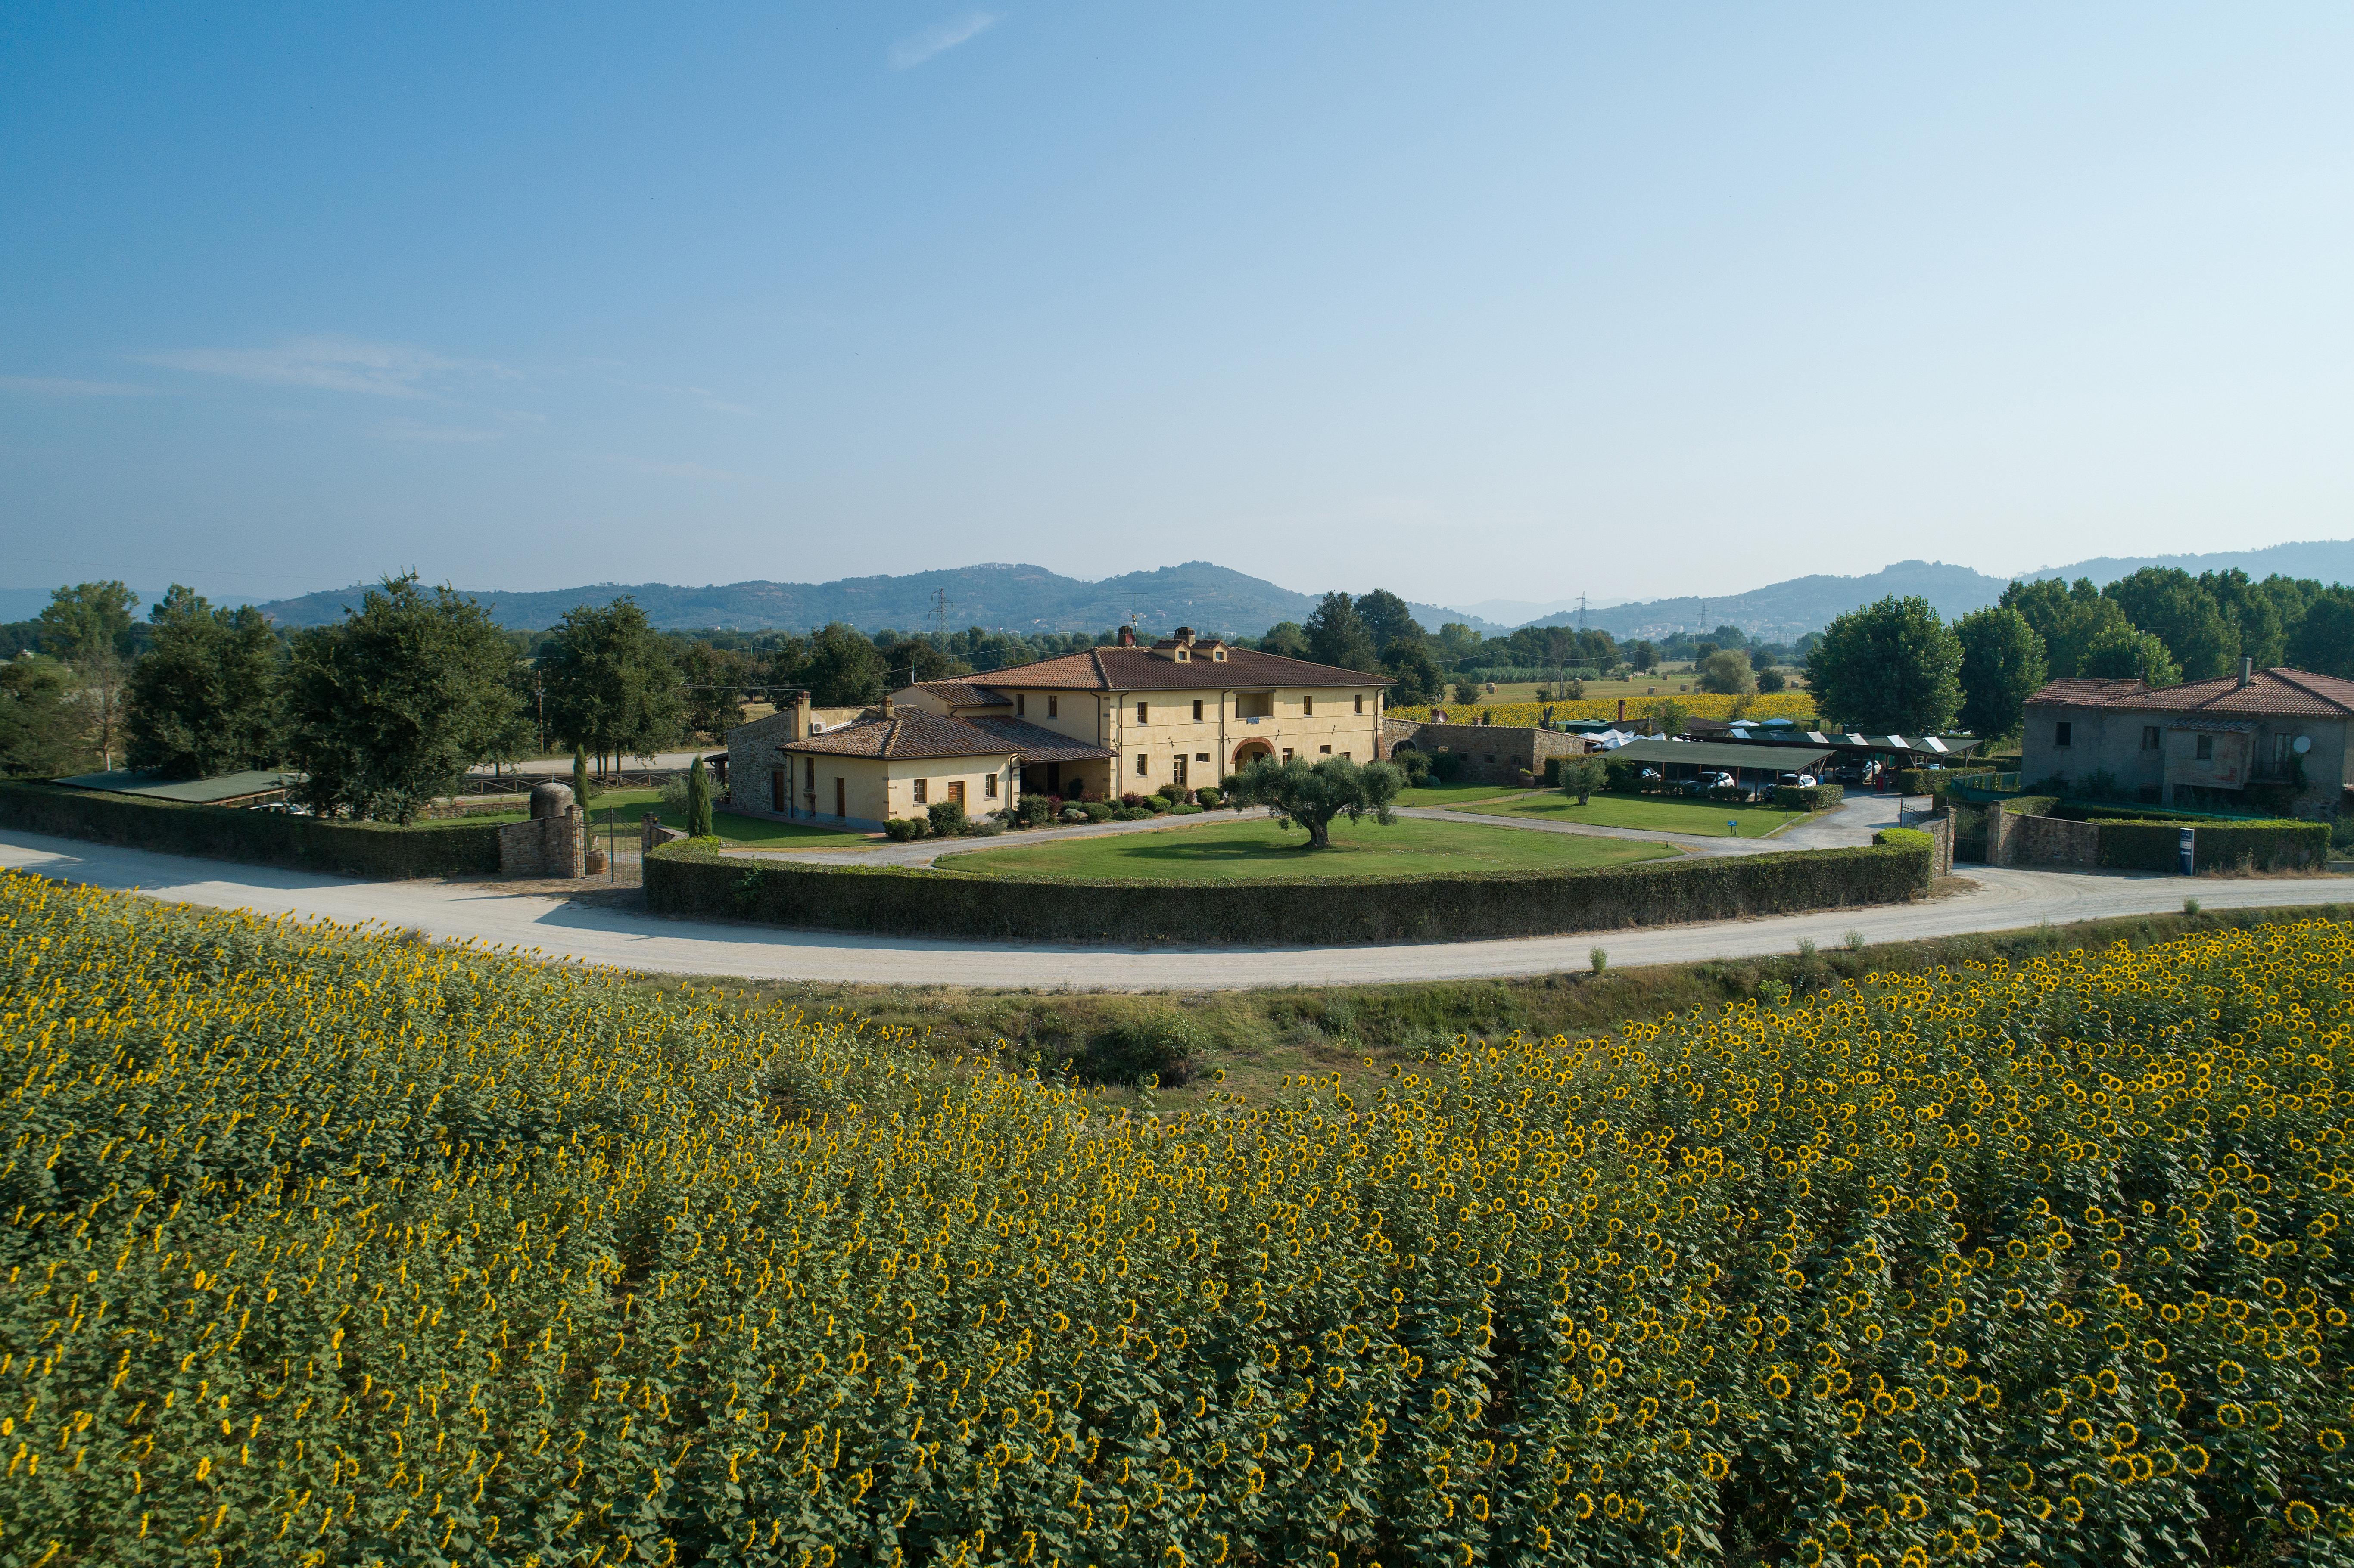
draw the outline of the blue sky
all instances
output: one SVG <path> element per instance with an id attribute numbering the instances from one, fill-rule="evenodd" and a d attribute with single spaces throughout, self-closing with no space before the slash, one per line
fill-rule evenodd
<path id="1" fill-rule="evenodd" d="M 928 6 L 7 6 L 0 29 L 0 587 L 102 575 L 263 599 L 410 567 L 470 587 L 821 577 L 1028 559 L 1087 577 L 1204 556 L 1306 589 L 1386 585 L 1421 599 L 1653 597 L 1930 556 L 1999 572 L 2086 556 L 2354 535 L 2354 14 L 2342 7 L 1026 5 Z"/>

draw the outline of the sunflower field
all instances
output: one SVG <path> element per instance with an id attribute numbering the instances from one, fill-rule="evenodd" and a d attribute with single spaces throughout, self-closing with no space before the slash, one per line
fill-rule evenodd
<path id="1" fill-rule="evenodd" d="M 1810 693 L 1797 692 L 1748 696 L 1744 699 L 1726 694 L 1695 693 L 1624 699 L 1628 721 L 1640 721 L 1670 703 L 1680 706 L 1687 717 L 1723 720 L 1733 717 L 1736 703 L 1742 704 L 1742 716 L 1759 721 L 1779 717 L 1804 719 L 1816 715 L 1818 703 Z M 1539 725 L 1549 709 L 1554 720 L 1611 720 L 1617 715 L 1619 699 L 1564 699 L 1551 703 L 1522 702 L 1438 703 L 1456 723 L 1487 713 L 1497 725 L 1529 726 Z M 1386 717 L 1416 722 L 1428 721 L 1434 709 L 1428 706 L 1397 706 L 1384 709 Z"/>
<path id="2" fill-rule="evenodd" d="M 177 910 L 0 876 L 0 1042 L 12 1134 L 0 1174 L 0 1564 L 1522 1564 L 2340 1563 L 2354 1560 L 2346 1219 L 2354 939 L 2317 921 L 1985 969 L 1870 977 L 1793 1002 L 1630 1022 L 1608 1040 L 1468 1041 L 1389 1073 L 1295 1080 L 1279 1101 L 1157 1111 L 993 1059 L 938 1060 L 904 1033 L 391 934 Z"/>

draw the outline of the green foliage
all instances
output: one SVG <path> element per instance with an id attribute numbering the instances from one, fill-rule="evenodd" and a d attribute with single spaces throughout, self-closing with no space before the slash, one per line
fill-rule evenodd
<path id="1" fill-rule="evenodd" d="M 686 831 L 691 837 L 707 838 L 715 835 L 713 795 L 709 774 L 704 758 L 698 755 L 694 759 L 687 775 Z"/>
<path id="2" fill-rule="evenodd" d="M 1648 722 L 1655 735 L 1670 737 L 1683 733 L 1691 722 L 1690 705 L 1670 698 L 1660 700 L 1652 705 Z"/>
<path id="3" fill-rule="evenodd" d="M 408 826 L 207 806 L 192 806 L 40 783 L 0 783 L 0 825 L 54 836 L 76 838 L 173 854 L 276 866 L 375 880 L 492 875 L 500 870 L 497 825 L 479 822 L 426 822 Z"/>
<path id="4" fill-rule="evenodd" d="M 1615 793 L 1639 793 L 1643 787 L 1642 766 L 1631 760 L 1606 755 L 1604 760 L 1606 790 Z"/>
<path id="5" fill-rule="evenodd" d="M 1790 684 L 1787 675 L 1781 668 L 1770 665 L 1756 672 L 1757 691 L 1762 694 L 1775 694 L 1787 690 Z"/>
<path id="6" fill-rule="evenodd" d="M 889 842 L 904 842 L 920 839 L 926 835 L 928 825 L 925 818 L 893 818 L 885 820 L 884 831 Z"/>
<path id="7" fill-rule="evenodd" d="M 1961 642 L 1924 599 L 1891 597 L 1836 619 L 1808 657 L 1808 677 L 1823 713 L 1851 727 L 1876 733 L 1931 734 L 1950 726 L 1960 705 Z"/>
<path id="8" fill-rule="evenodd" d="M 1307 632 L 1298 622 L 1284 620 L 1273 624 L 1257 641 L 1258 651 L 1285 657 L 1307 659 L 1312 657 Z"/>
<path id="9" fill-rule="evenodd" d="M 1834 808 L 1843 801 L 1844 789 L 1839 784 L 1819 784 L 1814 786 L 1776 786 L 1773 791 L 1773 802 L 1778 809 L 1817 811 Z"/>
<path id="10" fill-rule="evenodd" d="M 1426 706 L 1442 700 L 1444 690 L 1443 677 L 1423 641 L 1419 637 L 1393 643 L 1380 654 L 1380 669 L 1395 683 L 1385 692 L 1384 702 L 1392 706 Z"/>
<path id="11" fill-rule="evenodd" d="M 592 800 L 595 790 L 595 782 L 589 768 L 585 747 L 577 744 L 573 748 L 571 767 L 571 785 L 575 803 L 585 810 Z"/>
<path id="12" fill-rule="evenodd" d="M 289 764 L 308 775 L 299 792 L 321 813 L 407 822 L 433 798 L 452 792 L 471 767 L 504 753 L 515 739 L 522 715 L 508 678 L 514 658 L 507 640 L 474 601 L 445 587 L 427 597 L 413 576 L 387 578 L 337 625 L 307 630 L 295 636 L 286 676 L 284 748 Z"/>
<path id="13" fill-rule="evenodd" d="M 126 762 L 172 779 L 192 779 L 268 767 L 277 761 L 281 644 L 259 611 L 249 606 L 234 609 L 216 609 L 190 589 L 175 584 L 152 610 L 153 637 L 148 650 L 131 670 L 126 687 Z"/>
<path id="14" fill-rule="evenodd" d="M 871 640 L 845 623 L 836 622 L 826 625 L 805 643 L 794 639 L 779 648 L 772 662 L 769 680 L 774 686 L 808 688 L 815 706 L 853 707 L 878 704 L 885 693 L 886 665 L 884 656 Z"/>
<path id="15" fill-rule="evenodd" d="M 1608 781 L 1608 769 L 1604 757 L 1597 755 L 1576 755 L 1547 759 L 1553 771 L 1555 784 L 1563 793 L 1581 804 L 1585 804 L 1596 790 L 1604 789 Z"/>
<path id="16" fill-rule="evenodd" d="M 1995 605 L 1964 615 L 1953 628 L 1963 650 L 1958 674 L 1963 694 L 1959 716 L 1963 727 L 1978 736 L 2002 736 L 2016 734 L 2022 723 L 2024 700 L 2049 680 L 2049 668 L 2043 640 L 2020 611 Z"/>
<path id="17" fill-rule="evenodd" d="M 1304 627 L 1310 661 L 1353 671 L 1376 672 L 1382 669 L 1372 633 L 1356 612 L 1347 593 L 1327 592 Z"/>
<path id="18" fill-rule="evenodd" d="M 139 599 L 120 581 L 103 581 L 58 588 L 38 618 L 44 651 L 80 669 L 107 661 L 127 659 L 133 652 L 133 614 Z"/>
<path id="19" fill-rule="evenodd" d="M 1467 705 L 1477 703 L 1482 694 L 1479 683 L 1467 680 L 1459 680 L 1453 684 L 1452 692 L 1456 704 Z"/>
<path id="20" fill-rule="evenodd" d="M 2295 667 L 2340 678 L 2354 678 L 2354 589 L 2336 585 L 2317 594 L 2288 639 L 2287 662 Z"/>
<path id="21" fill-rule="evenodd" d="M 2048 673 L 2051 679 L 2084 676 L 2084 660 L 2093 642 L 2105 633 L 2131 627 L 2125 611 L 2114 599 L 2105 598 L 2088 577 L 2068 584 L 2050 577 L 2033 582 L 2012 581 L 2000 598 L 1999 608 L 2017 609 L 2044 643 Z"/>
<path id="22" fill-rule="evenodd" d="M 1747 652 L 1736 649 L 1724 649 L 1710 654 L 1702 665 L 1697 684 L 1702 692 L 1720 694 L 1740 694 L 1757 691 L 1757 683 Z"/>
<path id="23" fill-rule="evenodd" d="M 955 800 L 944 800 L 931 803 L 927 807 L 926 815 L 931 833 L 937 836 L 952 836 L 962 832 L 967 824 L 966 808 Z"/>
<path id="24" fill-rule="evenodd" d="M 0 663 L 0 772 L 11 777 L 50 777 L 80 771 L 90 758 L 90 715 L 76 699 L 74 683 L 66 666 L 51 659 L 27 656 Z"/>
<path id="25" fill-rule="evenodd" d="M 1330 822 L 1342 814 L 1353 822 L 1368 815 L 1384 826 L 1394 821 L 1389 807 L 1405 783 L 1403 775 L 1394 765 L 1377 761 L 1360 765 L 1346 758 L 1323 758 L 1312 765 L 1299 758 L 1281 762 L 1263 756 L 1225 779 L 1221 789 L 1227 801 L 1238 808 L 1256 805 L 1270 807 L 1279 826 L 1304 828 L 1311 848 L 1330 848 Z"/>
<path id="26" fill-rule="evenodd" d="M 2214 678 L 2236 672 L 2241 655 L 2239 631 L 2215 596 L 2200 581 L 2179 568 L 2147 567 L 2106 586 L 2102 594 L 2118 604 L 2133 627 L 2157 639 L 2184 678 L 2195 680 Z"/>
<path id="27" fill-rule="evenodd" d="M 688 642 L 677 654 L 684 722 L 690 730 L 716 741 L 745 722 L 744 690 L 765 683 L 765 671 L 752 654 L 742 650 L 716 647 L 707 640 L 697 639 Z"/>
<path id="28" fill-rule="evenodd" d="M 1377 879 L 1302 876 L 1254 879 L 1242 897 L 1231 883 L 1118 880 L 1055 882 L 1046 897 L 1037 883 L 974 874 L 949 875 L 920 870 L 772 862 L 767 893 L 757 907 L 738 907 L 732 894 L 738 862 L 698 853 L 684 841 L 654 849 L 643 863 L 646 906 L 657 915 L 738 915 L 782 925 L 897 935 L 1043 940 L 1343 943 L 1497 938 L 1610 928 L 1905 901 L 1927 880 L 1926 855 L 1908 848 L 1869 847 L 1722 857 L 1685 857 L 1593 869 L 1454 873 Z"/>
<path id="29" fill-rule="evenodd" d="M 686 732 L 687 714 L 679 672 L 667 641 L 653 630 L 642 609 L 626 596 L 603 608 L 581 606 L 570 610 L 543 647 L 537 666 L 545 683 L 548 727 L 561 741 L 602 756 L 650 758 L 679 741 Z"/>
<path id="30" fill-rule="evenodd" d="M 1385 654 L 1399 644 L 1422 644 L 1427 636 L 1424 629 L 1416 621 L 1405 600 L 1386 589 L 1376 589 L 1354 600 L 1353 609 L 1380 653 Z"/>
<path id="31" fill-rule="evenodd" d="M 1092 1082 L 1128 1086 L 1151 1080 L 1163 1088 L 1182 1086 L 1195 1075 L 1210 1053 L 1211 1041 L 1198 1022 L 1177 1009 L 1153 1009 L 1119 1019 L 1087 1043 L 1087 1049 L 1075 1064 L 1078 1075 Z"/>
<path id="32" fill-rule="evenodd" d="M 2233 822 L 2111 819 L 2097 817 L 2099 863 L 2104 867 L 2170 873 L 2178 870 L 2179 831 L 2186 826 L 2193 828 L 2195 874 L 2317 870 L 2327 865 L 2332 831 L 2328 823 L 2287 820 Z"/>
<path id="33" fill-rule="evenodd" d="M 1195 791 L 1196 801 L 1200 806 L 1209 809 L 1216 809 L 1224 803 L 1223 792 L 1214 787 L 1204 786 Z"/>
<path id="34" fill-rule="evenodd" d="M 2110 679 L 2140 679 L 2155 688 L 2179 683 L 2184 673 L 2170 658 L 2168 645 L 2153 633 L 2115 625 L 2100 633 L 2086 649 L 2080 673 L 2085 676 Z"/>

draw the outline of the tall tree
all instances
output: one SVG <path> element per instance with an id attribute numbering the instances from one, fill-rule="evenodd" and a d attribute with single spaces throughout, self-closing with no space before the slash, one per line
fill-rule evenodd
<path id="1" fill-rule="evenodd" d="M 88 711 L 79 700 L 70 670 L 53 659 L 28 656 L 0 662 L 0 772 L 14 777 L 53 777 L 80 771 L 90 756 L 90 726 Z"/>
<path id="2" fill-rule="evenodd" d="M 43 650 L 69 665 L 75 678 L 78 698 L 88 709 L 90 731 L 103 767 L 111 768 L 121 745 L 122 694 L 132 647 L 132 613 L 139 600 L 121 581 L 108 580 L 58 588 L 39 617 Z"/>
<path id="3" fill-rule="evenodd" d="M 643 611 L 626 595 L 603 607 L 581 605 L 567 612 L 541 654 L 549 727 L 560 740 L 616 759 L 624 755 L 650 758 L 684 738 L 687 719 L 678 671 L 666 641 L 652 630 Z"/>
<path id="4" fill-rule="evenodd" d="M 2017 609 L 2044 642 L 2049 677 L 2057 679 L 2084 675 L 2084 655 L 2094 641 L 2112 631 L 2131 627 L 2126 612 L 2115 600 L 2104 597 L 2089 578 L 2080 578 L 2069 585 L 2050 577 L 2031 583 L 2013 580 L 1999 599 L 1999 608 Z"/>
<path id="5" fill-rule="evenodd" d="M 1993 605 L 1963 616 L 1953 628 L 1963 647 L 1959 675 L 1963 694 L 1960 719 L 1964 727 L 1977 736 L 1996 737 L 2012 735 L 2022 723 L 2024 700 L 2049 679 L 2044 642 L 2020 611 Z"/>
<path id="6" fill-rule="evenodd" d="M 217 609 L 186 586 L 175 585 L 149 614 L 154 634 L 148 650 L 131 669 L 125 694 L 126 758 L 130 766 L 174 779 L 198 779 L 269 766 L 278 759 L 280 641 L 260 612 L 251 607 Z"/>
<path id="7" fill-rule="evenodd" d="M 2201 574 L 2196 585 L 2221 608 L 2242 658 L 2252 659 L 2258 669 L 2278 666 L 2285 657 L 2286 626 L 2276 600 L 2242 569 L 2234 568 Z"/>
<path id="8" fill-rule="evenodd" d="M 387 578 L 340 622 L 296 634 L 285 674 L 284 743 L 287 761 L 308 776 L 295 792 L 321 813 L 408 822 L 431 800 L 454 790 L 469 768 L 513 746 L 519 716 L 509 678 L 514 652 L 508 640 L 476 602 L 445 586 L 427 595 L 412 575 Z"/>
<path id="9" fill-rule="evenodd" d="M 2287 663 L 2296 668 L 2340 678 L 2354 678 L 2354 588 L 2334 585 L 2315 594 L 2307 604 L 2290 640 L 2286 654 Z"/>
<path id="10" fill-rule="evenodd" d="M 1304 627 L 1309 647 L 1309 658 L 1316 662 L 1351 670 L 1372 672 L 1379 669 L 1378 655 L 1371 634 L 1346 593 L 1327 592 Z"/>
<path id="11" fill-rule="evenodd" d="M 1310 649 L 1307 634 L 1299 623 L 1286 620 L 1274 623 L 1257 641 L 1258 651 L 1278 656 L 1300 659 L 1310 658 Z"/>
<path id="12" fill-rule="evenodd" d="M 1712 654 L 1702 662 L 1698 683 L 1700 691 L 1720 694 L 1739 694 L 1755 692 L 1757 683 L 1747 652 L 1737 648 L 1725 648 Z"/>
<path id="13" fill-rule="evenodd" d="M 2118 603 L 2133 628 L 2157 635 L 2188 680 L 2210 679 L 2236 671 L 2242 652 L 2236 630 L 2215 599 L 2193 577 L 2178 568 L 2147 567 L 2106 586 L 2102 594 Z M 2105 636 L 2105 645 L 2115 647 L 2115 640 Z"/>
<path id="14" fill-rule="evenodd" d="M 832 707 L 864 706 L 880 702 L 885 691 L 886 664 L 872 641 L 843 622 L 828 624 L 805 643 L 780 649 L 772 667 L 772 683 L 777 685 L 807 688 L 815 705 Z"/>
<path id="15" fill-rule="evenodd" d="M 1353 607 L 1379 654 L 1386 654 L 1392 647 L 1403 641 L 1424 642 L 1427 637 L 1424 629 L 1416 621 L 1405 599 L 1385 589 L 1376 589 L 1356 599 Z"/>
<path id="16" fill-rule="evenodd" d="M 1390 705 L 1405 707 L 1427 705 L 1439 700 L 1444 691 L 1442 676 L 1421 638 L 1398 641 L 1380 655 L 1381 667 L 1395 683 L 1387 692 L 1385 700 Z"/>
<path id="17" fill-rule="evenodd" d="M 1637 640 L 1626 645 L 1623 651 L 1625 661 L 1636 673 L 1646 673 L 1655 670 L 1659 662 L 1659 652 L 1656 644 L 1647 640 Z"/>
<path id="18" fill-rule="evenodd" d="M 1923 598 L 1893 596 L 1837 618 L 1808 658 L 1808 679 L 1824 713 L 1854 728 L 1879 733 L 1932 733 L 1951 724 L 1960 705 L 1961 642 Z"/>
<path id="19" fill-rule="evenodd" d="M 698 639 L 688 643 L 678 655 L 683 698 L 688 727 L 716 741 L 745 722 L 744 692 L 747 687 L 761 683 L 759 667 L 751 655 L 739 650 L 717 648 L 707 640 Z"/>
<path id="20" fill-rule="evenodd" d="M 2140 679 L 2154 688 L 2179 683 L 2183 673 L 2170 656 L 2168 647 L 2156 634 L 2120 625 L 2104 632 L 2085 653 L 2083 674 L 2102 679 Z"/>

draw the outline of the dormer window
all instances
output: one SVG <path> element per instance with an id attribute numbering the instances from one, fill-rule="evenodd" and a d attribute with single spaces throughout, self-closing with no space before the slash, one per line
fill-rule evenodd
<path id="1" fill-rule="evenodd" d="M 1174 651 L 1174 662 L 1190 662 L 1191 653 L 1189 649 L 1181 646 Z"/>
<path id="2" fill-rule="evenodd" d="M 1222 646 L 1214 649 L 1212 654 L 1214 662 L 1225 662 L 1226 658 L 1225 649 Z"/>

